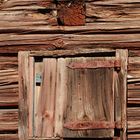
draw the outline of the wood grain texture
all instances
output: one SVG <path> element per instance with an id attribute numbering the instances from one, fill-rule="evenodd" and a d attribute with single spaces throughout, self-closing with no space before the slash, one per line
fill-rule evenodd
<path id="1" fill-rule="evenodd" d="M 121 69 L 119 73 L 118 73 L 120 85 L 121 85 L 120 87 L 120 91 L 119 91 L 121 95 L 120 94 L 121 98 L 121 109 L 122 107 L 121 114 L 121 120 L 122 126 L 123 130 L 122 128 L 122 133 L 121 135 L 122 139 L 125 139 L 123 140 L 127 139 L 127 133 L 126 135 L 127 131 L 127 110 L 126 112 L 127 108 L 127 71 L 128 55 L 128 50 L 123 50 L 121 49 L 119 50 L 120 49 L 116 50 L 116 57 L 117 59 L 121 59 Z"/>
<path id="2" fill-rule="evenodd" d="M 36 126 L 35 131 L 35 132 L 34 136 L 36 137 L 45 138 L 54 137 L 54 121 L 55 103 L 56 85 L 56 59 L 55 59 L 48 58 L 43 60 L 43 72 L 42 77 L 41 90 L 38 97 L 37 106 L 37 112 L 36 117 L 34 121 Z"/>
<path id="3" fill-rule="evenodd" d="M 19 139 L 22 140 L 27 140 L 28 138 L 28 101 L 29 85 L 29 79 L 28 81 L 29 77 L 29 52 L 20 52 L 19 55 Z"/>
<path id="4" fill-rule="evenodd" d="M 18 135 L 19 134 L 0 134 L 0 139 L 5 140 L 19 140 Z"/>
<path id="5" fill-rule="evenodd" d="M 17 132 L 18 128 L 18 109 L 13 109 L 15 110 L 11 109 L 7 109 L 3 110 L 0 110 L 0 132 L 2 132 L 6 131 L 8 134 L 8 130 L 9 131 Z"/>
<path id="6" fill-rule="evenodd" d="M 31 0 L 29 1 L 25 0 L 21 2 L 20 0 L 8 0 L 1 4 L 0 20 L 0 51 L 4 53 L 5 52 L 11 53 L 15 52 L 16 53 L 21 50 L 51 50 L 60 48 L 67 49 L 81 47 L 90 48 L 99 47 L 122 48 L 139 48 L 140 44 L 139 35 L 138 33 L 140 29 L 139 18 L 140 20 L 139 7 L 139 0 L 131 1 L 133 0 L 127 1 L 126 0 L 120 1 L 115 1 L 109 0 L 101 1 L 103 0 L 95 1 L 86 1 L 86 25 L 84 26 L 73 27 L 69 26 L 57 26 L 57 11 L 56 4 L 49 0 L 44 2 L 45 1 L 34 0 L 36 1 Z M 92 34 L 90 41 L 86 36 Z M 51 33 L 52 37 L 45 35 Z M 65 37 L 64 33 L 65 34 L 69 34 L 69 36 Z M 83 35 L 79 36 L 79 40 L 76 35 Z M 41 37 L 37 36 L 41 34 Z M 69 37 L 71 40 L 70 42 Z"/>
<path id="7" fill-rule="evenodd" d="M 131 50 L 129 52 L 130 58 L 129 56 L 128 71 L 128 81 L 127 79 L 128 87 L 128 106 L 127 110 L 128 114 L 128 139 L 131 140 L 139 139 L 140 137 L 139 135 L 140 131 L 140 123 L 139 125 L 140 117 L 139 109 L 140 107 L 140 85 L 139 87 L 140 79 L 140 72 L 139 74 L 140 68 L 140 62 L 139 51 Z"/>
<path id="8" fill-rule="evenodd" d="M 57 136 L 72 137 L 72 138 L 77 137 L 109 137 L 113 136 L 113 131 L 111 130 L 95 130 L 77 131 L 72 131 L 63 128 L 63 124 L 68 123 L 71 121 L 83 120 L 98 121 L 104 120 L 109 121 L 114 121 L 114 117 L 112 113 L 113 109 L 113 97 L 113 87 L 109 84 L 113 84 L 113 82 L 107 82 L 109 85 L 105 87 L 103 86 L 106 78 L 111 81 L 113 80 L 113 73 L 112 69 L 90 70 L 72 70 L 66 67 L 70 62 L 85 62 L 89 60 L 92 60 L 92 58 L 85 58 L 85 60 L 82 56 L 82 58 L 63 58 L 57 59 L 61 62 L 56 65 L 61 68 L 60 69 L 61 73 L 57 73 L 61 76 L 65 75 L 64 78 L 58 78 L 62 80 L 59 80 L 59 91 L 62 87 L 61 93 L 57 92 L 56 103 L 56 111 L 58 110 L 59 110 L 58 114 L 56 113 L 56 125 L 59 129 L 59 132 L 57 129 Z M 91 83 L 95 84 L 93 89 L 93 84 L 91 87 Z M 60 97 L 60 93 L 63 94 L 63 99 L 61 94 L 61 96 Z M 105 100 L 107 100 L 110 102 L 105 102 Z M 82 87 L 88 87 L 83 89 Z M 63 84 L 61 85 L 61 81 L 62 81 Z M 98 80 L 100 84 L 98 85 Z M 99 87 L 97 89 L 94 87 Z M 98 86 L 101 85 L 101 89 L 100 86 Z M 96 94 L 97 92 L 98 96 Z M 93 77 L 95 78 L 90 78 Z M 104 92 L 107 91 L 109 92 Z M 61 120 L 60 118 L 61 115 Z"/>
<path id="9" fill-rule="evenodd" d="M 15 69 L 11 68 L 11 69 L 4 70 L 0 70 L 0 104 L 1 108 L 3 106 L 17 106 L 18 104 L 18 73 L 17 69 Z"/>
<path id="10" fill-rule="evenodd" d="M 3 53 L 9 52 L 10 53 L 16 52 L 20 50 L 41 50 L 39 49 L 45 50 L 64 49 L 68 49 L 87 48 L 95 48 L 99 47 L 106 48 L 133 48 L 131 47 L 139 48 L 140 39 L 139 41 L 140 36 L 138 33 L 136 34 L 104 34 L 84 35 L 76 35 L 70 34 L 66 35 L 61 34 L 57 35 L 48 35 L 44 34 L 40 35 L 41 34 L 37 34 L 31 35 L 33 34 L 19 35 L 14 35 L 10 36 L 4 35 L 0 35 L 0 51 L 2 50 Z"/>

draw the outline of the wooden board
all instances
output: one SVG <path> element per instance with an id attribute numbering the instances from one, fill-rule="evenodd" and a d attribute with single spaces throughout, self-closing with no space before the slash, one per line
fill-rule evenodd
<path id="1" fill-rule="evenodd" d="M 46 137 L 53 137 L 54 135 L 54 116 L 55 108 L 54 106 L 56 90 L 55 88 L 56 82 L 56 59 L 44 59 L 43 62 L 43 71 L 42 76 L 41 89 L 39 95 L 35 95 L 37 106 L 36 104 L 37 111 L 35 115 L 34 121 L 35 123 L 35 131 L 34 136 L 37 137 L 43 138 Z"/>
<path id="2" fill-rule="evenodd" d="M 70 122 L 85 121 L 105 121 L 114 122 L 114 107 L 113 109 L 114 103 L 114 99 L 113 78 L 113 69 L 89 69 L 79 69 L 77 70 L 71 69 L 67 67 L 69 63 L 76 62 L 84 62 L 94 60 L 94 58 L 62 58 L 58 59 L 58 64 L 57 64 L 60 69 L 60 71 L 58 74 L 58 79 L 62 79 L 59 81 L 59 86 L 56 95 L 57 93 L 56 102 L 56 110 L 58 110 L 58 112 L 56 112 L 56 118 L 58 118 L 56 121 L 56 135 L 58 135 L 61 137 L 113 137 L 113 134 L 114 135 L 112 130 L 96 130 L 70 131 L 72 130 L 62 128 L 65 124 L 66 123 Z M 109 82 L 105 81 L 107 80 L 111 81 Z M 57 109 L 58 104 L 59 108 Z M 60 119 L 59 115 L 62 118 Z"/>

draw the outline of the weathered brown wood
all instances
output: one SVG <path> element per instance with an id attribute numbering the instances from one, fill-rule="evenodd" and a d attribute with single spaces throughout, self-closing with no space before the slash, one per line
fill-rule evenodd
<path id="1" fill-rule="evenodd" d="M 128 54 L 128 50 L 118 50 L 120 49 L 116 50 L 116 59 L 121 59 L 121 69 L 119 73 L 118 72 L 119 78 L 119 84 L 121 85 L 119 91 L 119 92 L 121 99 L 121 115 L 122 129 L 123 127 L 122 132 L 121 136 L 123 140 L 124 138 L 124 140 L 127 139 L 127 133 L 126 135 L 127 131 L 127 110 L 126 112 L 127 108 L 127 68 Z"/>
<path id="2" fill-rule="evenodd" d="M 18 135 L 19 134 L 0 134 L 0 139 L 5 140 L 19 140 Z"/>
<path id="3" fill-rule="evenodd" d="M 36 116 L 36 118 L 38 119 L 34 120 L 36 124 L 37 128 L 36 127 L 35 137 L 40 137 L 44 138 L 44 137 L 48 138 L 50 137 L 54 137 L 54 122 L 55 102 L 55 97 L 56 91 L 55 87 L 56 83 L 56 59 L 55 59 L 48 58 L 43 60 L 43 70 L 41 87 L 41 91 L 38 98 L 38 108 Z"/>
<path id="4" fill-rule="evenodd" d="M 58 19 L 60 23 L 58 24 L 62 25 L 75 26 L 85 25 L 85 4 L 84 2 L 86 1 L 82 0 L 78 0 L 74 1 L 62 1 L 57 3 L 57 7 Z"/>
<path id="5" fill-rule="evenodd" d="M 29 85 L 29 52 L 20 52 L 19 55 L 19 64 L 18 62 L 19 66 L 19 139 L 22 140 L 27 140 L 28 138 L 28 101 Z"/>
<path id="6" fill-rule="evenodd" d="M 62 137 L 63 135 L 63 118 L 65 106 L 65 102 L 67 89 L 66 83 L 67 79 L 66 68 L 66 62 L 64 58 L 60 58 L 59 60 L 58 58 L 57 65 L 57 79 L 56 84 L 57 82 L 56 89 L 57 93 L 56 96 L 56 100 L 55 107 L 56 105 L 57 109 L 55 109 L 55 127 L 54 129 L 55 137 Z"/>
<path id="7" fill-rule="evenodd" d="M 49 26 L 43 25 L 46 23 L 44 22 L 36 22 L 38 23 L 30 22 L 24 22 L 18 21 L 20 22 L 13 21 L 9 23 L 8 21 L 8 23 L 4 21 L 0 21 L 0 32 L 3 33 L 12 33 L 14 32 L 23 34 L 38 33 L 42 32 L 48 34 L 52 34 L 50 33 L 57 34 L 64 33 L 80 34 L 103 33 L 103 34 L 114 33 L 134 33 L 140 31 L 140 28 L 139 21 L 120 22 L 111 22 L 107 23 L 102 22 L 97 23 L 95 22 L 91 23 L 87 23 L 86 26 Z"/>
<path id="8" fill-rule="evenodd" d="M 36 35 L 38 34 L 31 35 L 27 34 L 29 35 L 13 35 L 8 37 L 7 35 L 0 35 L 0 51 L 2 50 L 3 54 L 5 52 L 16 52 L 20 50 L 37 50 L 44 49 L 42 50 L 55 49 L 67 49 L 90 48 L 100 47 L 105 48 L 133 48 L 131 47 L 139 48 L 140 40 L 139 41 L 140 35 L 138 34 L 134 34 L 136 35 L 130 34 L 106 34 L 102 35 L 97 34 L 93 35 L 71 35 L 73 34 L 67 35 Z"/>
<path id="9" fill-rule="evenodd" d="M 133 20 L 139 20 L 140 18 L 139 6 L 140 4 L 138 0 L 133 1 L 131 0 L 129 1 L 125 0 L 117 1 L 107 0 L 103 1 L 99 0 L 100 1 L 91 1 L 86 3 L 86 13 L 87 17 L 86 22 L 97 22 L 102 21 L 106 22 L 113 21 L 123 21 L 125 22 Z"/>
<path id="10" fill-rule="evenodd" d="M 18 110 L 17 109 L 11 110 L 13 109 L 6 109 L 4 110 L 0 110 L 0 132 L 2 132 L 6 131 L 6 132 L 10 131 L 17 132 L 18 128 Z"/>
<path id="11" fill-rule="evenodd" d="M 64 124 L 64 128 L 66 128 L 74 131 L 77 130 L 87 130 L 102 129 L 111 129 L 115 128 L 115 124 L 113 121 L 113 123 L 105 121 L 98 121 L 100 122 L 96 121 L 98 122 L 94 121 L 96 122 L 88 121 L 78 121 L 74 122 L 68 122 Z"/>
<path id="12" fill-rule="evenodd" d="M 30 56 L 34 56 L 49 57 L 53 57 L 55 58 L 60 57 L 71 56 L 75 57 L 73 56 L 82 56 L 86 55 L 85 56 L 89 54 L 89 55 L 93 55 L 93 56 L 97 54 L 99 55 L 100 53 L 105 54 L 114 54 L 115 52 L 115 50 L 111 49 L 103 49 L 105 48 L 101 49 L 96 48 L 92 49 L 83 49 L 67 50 L 62 50 L 46 51 L 32 51 L 30 52 Z"/>
<path id="13" fill-rule="evenodd" d="M 108 90 L 106 89 L 110 94 L 108 94 L 108 95 L 109 96 L 107 100 L 112 102 L 105 103 L 104 97 L 105 99 L 107 96 L 103 96 L 104 92 L 99 90 L 102 88 L 97 89 L 98 97 L 96 95 L 96 91 L 94 91 L 95 97 L 97 99 L 94 99 L 94 95 L 89 96 L 91 95 L 88 93 L 93 93 L 93 84 L 97 83 L 97 80 L 89 82 L 85 79 L 91 78 L 92 76 L 96 79 L 95 77 L 97 76 L 99 81 L 100 81 L 100 84 L 94 85 L 94 87 L 98 87 L 100 85 L 105 85 L 102 83 L 106 78 L 111 80 L 111 76 L 112 70 L 110 72 L 109 69 L 105 71 L 95 71 L 93 70 L 84 71 L 83 72 L 78 70 L 79 71 L 68 70 L 68 68 L 66 67 L 69 62 L 76 62 L 92 60 L 92 58 L 74 58 L 64 58 L 66 59 L 62 58 L 58 59 L 61 63 L 57 65 L 60 66 L 60 70 L 63 69 L 63 71 L 58 75 L 63 76 L 65 75 L 65 82 L 64 82 L 61 77 L 62 84 L 62 86 L 60 80 L 59 82 L 60 86 L 59 87 L 59 91 L 61 86 L 62 87 L 61 95 L 63 92 L 63 99 L 58 93 L 56 98 L 58 103 L 59 100 L 59 106 L 62 107 L 56 110 L 59 110 L 59 113 L 56 112 L 56 115 L 59 119 L 61 115 L 62 119 L 60 120 L 61 119 L 56 120 L 57 124 L 60 126 L 56 125 L 56 127 L 59 127 L 59 133 L 57 131 L 57 136 L 72 137 L 72 138 L 77 137 L 84 137 L 85 133 L 82 131 L 70 131 L 66 129 L 65 128 L 62 136 L 62 124 L 71 121 L 83 120 L 83 121 L 89 118 L 94 121 L 103 120 L 108 120 L 112 122 L 114 117 L 112 113 L 111 115 L 111 110 L 113 110 L 113 106 L 107 104 L 110 104 L 113 102 L 113 87 L 108 85 Z M 91 138 L 98 137 L 113 137 L 113 131 L 111 130 L 96 130 L 94 131 L 87 131 L 86 137 L 93 137 Z M 106 111 L 106 108 L 105 110 L 107 116 L 105 117 L 102 108 L 105 104 L 109 107 Z M 105 76 L 104 77 L 105 79 L 101 81 L 99 80 L 100 74 Z M 91 106 L 95 106 L 96 110 L 91 107 Z M 102 106 L 98 106 L 100 102 L 101 104 L 102 102 Z M 113 82 L 108 82 L 109 84 L 113 84 Z M 86 87 L 87 86 L 85 90 L 81 87 Z M 101 94 L 102 92 L 102 96 L 98 96 Z M 92 83 L 92 86 L 89 85 Z M 73 110 L 77 110 L 76 112 Z M 92 73 L 93 72 L 93 75 L 91 75 Z M 86 101 L 83 100 L 85 99 Z"/>
<path id="14" fill-rule="evenodd" d="M 33 119 L 34 111 L 34 102 L 33 104 L 34 100 L 34 95 L 35 91 L 34 93 L 35 88 L 34 90 L 35 80 L 35 66 L 34 62 L 35 64 L 34 60 L 35 61 L 33 57 L 30 57 L 29 60 L 29 78 L 30 82 L 29 85 L 30 83 L 29 87 L 29 91 L 28 95 L 29 101 L 28 105 L 29 113 L 28 112 L 29 116 L 28 118 L 29 128 L 28 132 L 29 131 L 28 133 L 29 137 L 35 136 L 34 135 L 34 129 L 31 128 L 35 125 L 33 124 L 34 118 Z"/>
<path id="15" fill-rule="evenodd" d="M 92 60 L 94 61 L 80 62 L 77 63 L 75 62 L 70 63 L 67 67 L 73 69 L 86 69 L 84 68 L 88 69 L 101 68 L 120 68 L 121 64 L 121 61 L 119 60 L 96 60 L 98 61 L 94 60 L 96 61 Z"/>
<path id="16" fill-rule="evenodd" d="M 64 140 L 61 138 L 51 137 L 53 138 L 29 138 L 29 140 Z"/>
<path id="17" fill-rule="evenodd" d="M 17 106 L 18 104 L 18 73 L 17 69 L 15 69 L 11 68 L 13 69 L 0 70 L 0 104 L 1 108 L 3 106 Z"/>
<path id="18" fill-rule="evenodd" d="M 139 77 L 140 79 L 140 72 L 139 74 L 140 69 L 139 64 L 140 66 L 139 60 L 140 62 L 139 51 L 131 50 L 129 52 L 130 58 L 129 56 L 128 71 L 128 102 L 128 106 L 127 110 L 128 114 L 128 139 L 133 140 L 138 139 L 140 138 L 138 133 L 140 133 L 140 128 L 139 124 L 140 118 L 139 108 L 140 100 L 140 88 L 139 84 L 140 82 Z"/>

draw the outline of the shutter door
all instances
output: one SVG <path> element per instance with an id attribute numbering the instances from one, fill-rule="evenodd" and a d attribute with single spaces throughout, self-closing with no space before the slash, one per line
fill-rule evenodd
<path id="1" fill-rule="evenodd" d="M 20 140 L 32 140 L 39 139 L 39 140 L 48 139 L 82 138 L 122 138 L 122 140 L 126 140 L 126 81 L 127 59 L 127 54 L 125 50 L 119 50 L 112 54 L 112 52 L 100 52 L 103 54 L 111 54 L 110 57 L 96 55 L 101 53 L 90 49 L 90 57 L 86 57 L 89 51 L 85 50 L 79 55 L 80 51 L 61 51 L 56 51 L 52 52 L 48 51 L 44 52 L 23 52 L 19 53 L 19 69 L 20 79 L 19 83 L 20 87 L 20 112 L 19 116 L 20 120 L 19 124 Z"/>
<path id="2" fill-rule="evenodd" d="M 60 83 L 57 85 L 56 96 L 56 135 L 64 137 L 92 137 L 90 138 L 97 137 L 113 137 L 114 135 L 115 122 L 114 121 L 114 81 L 113 76 L 114 72 L 114 68 L 110 67 L 111 63 L 115 62 L 115 60 L 102 58 L 59 58 L 57 65 L 58 70 L 57 73 L 57 83 Z M 63 127 L 61 131 L 61 126 Z M 107 66 L 102 66 L 105 65 Z"/>

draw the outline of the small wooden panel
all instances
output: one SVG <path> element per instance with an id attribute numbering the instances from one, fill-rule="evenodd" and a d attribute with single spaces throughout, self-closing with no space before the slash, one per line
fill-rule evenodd
<path id="1" fill-rule="evenodd" d="M 56 99 L 56 104 L 59 100 L 59 105 L 62 107 L 58 109 L 60 111 L 58 115 L 56 112 L 56 116 L 62 116 L 61 120 L 56 120 L 58 124 L 58 122 L 59 122 L 64 124 L 72 121 L 76 122 L 77 121 L 107 121 L 114 122 L 114 99 L 113 78 L 113 74 L 114 68 L 92 69 L 86 70 L 88 69 L 71 69 L 67 68 L 67 65 L 72 62 L 85 62 L 89 60 L 94 60 L 94 58 L 67 58 L 65 59 L 61 59 L 59 60 L 62 66 L 64 67 L 59 67 L 65 69 L 65 73 L 60 73 L 60 75 L 65 75 L 65 83 L 63 80 L 63 86 L 61 82 L 59 82 L 59 87 L 63 87 L 63 97 L 58 94 L 57 98 Z M 59 136 L 64 137 L 72 137 L 70 138 L 79 137 L 90 137 L 94 138 L 105 137 L 113 137 L 114 133 L 113 134 L 113 130 L 106 130 L 102 129 L 100 130 L 72 131 L 67 129 L 63 129 L 63 135 L 61 135 L 62 133 L 60 128 L 59 132 L 60 132 Z"/>

